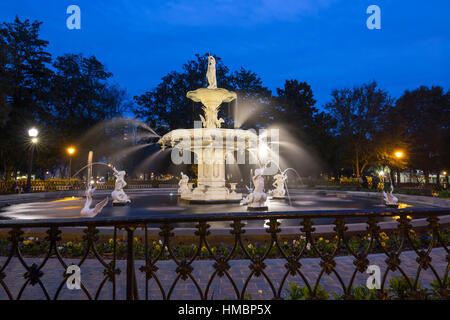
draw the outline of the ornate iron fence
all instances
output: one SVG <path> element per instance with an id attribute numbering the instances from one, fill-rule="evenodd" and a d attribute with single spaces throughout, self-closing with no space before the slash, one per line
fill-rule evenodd
<path id="1" fill-rule="evenodd" d="M 359 210 L 331 211 L 253 213 L 184 215 L 164 215 L 135 218 L 112 217 L 108 218 L 20 221 L 8 220 L 0 221 L 0 231 L 7 232 L 8 253 L 0 261 L 0 292 L 9 299 L 21 299 L 27 287 L 39 286 L 46 299 L 59 299 L 61 291 L 70 275 L 65 272 L 69 264 L 60 252 L 61 230 L 67 227 L 83 227 L 84 253 L 76 264 L 80 268 L 92 257 L 102 265 L 101 282 L 92 294 L 81 280 L 81 290 L 88 299 L 98 299 L 107 282 L 111 284 L 111 299 L 116 299 L 118 291 L 126 289 L 125 299 L 153 298 L 149 291 L 149 282 L 153 279 L 163 299 L 170 299 L 179 282 L 188 279 L 194 284 L 191 290 L 197 292 L 200 299 L 211 299 L 211 285 L 216 277 L 227 278 L 231 285 L 234 298 L 243 300 L 247 297 L 249 281 L 253 278 L 265 278 L 273 299 L 282 299 L 288 277 L 298 277 L 306 286 L 310 299 L 319 298 L 318 290 L 321 279 L 325 275 L 333 275 L 341 287 L 345 299 L 354 299 L 352 289 L 357 274 L 366 272 L 369 262 L 369 254 L 376 253 L 384 255 L 386 266 L 381 278 L 381 287 L 377 291 L 378 299 L 386 298 L 386 286 L 389 273 L 397 270 L 408 284 L 408 298 L 421 298 L 419 290 L 420 276 L 423 270 L 430 270 L 438 285 L 441 298 L 448 299 L 448 290 L 450 262 L 448 236 L 448 225 L 440 222 L 442 217 L 450 214 L 450 209 L 400 209 L 363 211 Z M 24 230 L 30 232 L 38 228 L 46 228 L 46 252 L 38 263 L 31 263 L 22 253 L 21 246 L 24 240 Z M 254 253 L 245 242 L 245 223 L 249 220 L 265 220 L 268 243 L 263 252 Z M 194 223 L 196 244 L 190 257 L 180 257 L 175 243 L 174 224 L 184 222 Z M 227 251 L 218 253 L 210 243 L 210 226 L 207 222 L 230 221 L 230 237 L 232 243 Z M 332 238 L 334 242 L 332 250 L 325 249 L 319 243 L 318 235 L 315 231 L 314 222 L 318 218 L 334 218 L 334 225 Z M 299 219 L 298 234 L 302 240 L 296 242 L 297 246 L 287 246 L 282 240 L 280 219 Z M 52 294 L 43 281 L 44 267 L 50 259 L 57 260 L 61 267 L 61 273 L 56 290 Z M 365 220 L 365 244 L 355 247 L 348 229 L 348 220 L 356 216 Z M 396 241 L 389 247 L 383 245 L 385 236 L 380 226 L 381 218 L 398 216 L 395 229 Z M 206 252 L 211 269 L 206 286 L 194 277 L 195 261 Z M 99 240 L 99 230 L 103 227 L 110 227 L 112 235 L 110 256 L 106 257 L 98 252 L 96 245 Z M 231 263 L 236 257 L 247 259 L 248 267 L 245 281 L 240 284 L 234 279 L 231 270 Z M 267 262 L 274 252 L 285 262 L 282 278 L 275 281 L 266 267 Z M 425 217 L 426 223 L 421 232 L 428 232 L 426 245 L 418 243 L 414 237 L 415 229 L 410 222 L 417 216 Z M 159 279 L 159 262 L 165 258 L 176 264 L 173 279 Z M 401 255 L 407 252 L 413 253 L 417 267 L 414 278 L 409 277 L 403 268 Z M 314 255 L 320 261 L 315 280 L 304 273 L 303 261 Z M 140 266 L 135 266 L 136 258 L 135 231 L 142 228 L 143 242 L 143 259 Z M 431 254 L 435 247 L 440 247 L 442 259 L 446 262 L 446 267 L 439 271 L 433 266 Z M 336 258 L 342 254 L 352 257 L 352 262 L 345 274 L 336 269 Z M 149 232 L 149 224 L 160 224 L 158 236 L 160 242 L 158 251 L 153 250 Z M 10 289 L 11 283 L 7 284 L 8 278 L 23 272 L 23 283 L 15 295 Z M 125 259 L 118 259 L 118 232 L 126 231 Z M 15 258 L 24 269 L 8 271 L 8 267 Z M 125 270 L 126 280 L 123 286 L 117 286 L 117 277 Z M 141 273 L 143 280 L 137 281 L 136 273 Z M 127 263 L 123 268 L 119 268 L 120 261 Z M 163 281 L 171 284 L 164 287 Z M 139 297 L 139 290 L 145 294 Z"/>

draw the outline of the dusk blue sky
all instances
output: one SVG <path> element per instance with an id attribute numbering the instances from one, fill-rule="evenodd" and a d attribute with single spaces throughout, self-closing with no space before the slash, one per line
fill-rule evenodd
<path id="1" fill-rule="evenodd" d="M 185 0 L 173 1 L 124 0 L 66 1 L 22 1 L 2 1 L 0 5 L 0 21 L 12 21 L 17 13 L 21 19 L 43 20 L 41 37 L 51 42 L 48 49 L 54 57 L 66 53 L 94 54 L 114 75 L 114 80 L 127 90 L 131 96 L 145 92 L 158 84 L 162 76 L 173 70 L 181 70 L 182 63 L 194 58 L 195 53 L 215 52 L 231 70 L 244 67 L 257 73 L 271 90 L 282 86 L 285 80 L 294 78 L 311 84 L 319 108 L 329 101 L 332 89 L 355 85 L 375 80 L 396 99 L 407 89 L 413 89 L 421 85 L 441 85 L 448 91 L 450 83 L 450 27 L 448 23 L 450 1 L 446 0 L 383 0 L 297 0 L 275 1 L 271 0 L 235 1 L 228 0 L 214 1 Z M 76 3 L 81 9 L 81 30 L 67 30 L 66 25 L 66 7 Z M 381 9 L 381 30 L 369 30 L 366 26 L 366 7 L 376 3 Z"/>

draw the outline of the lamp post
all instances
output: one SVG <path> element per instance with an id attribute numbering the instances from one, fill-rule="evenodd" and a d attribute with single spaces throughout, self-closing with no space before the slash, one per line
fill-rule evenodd
<path id="1" fill-rule="evenodd" d="M 38 141 L 37 135 L 38 137 L 38 131 L 36 128 L 32 128 L 28 130 L 28 135 L 30 138 L 31 143 L 30 150 L 28 168 L 27 185 L 26 190 L 27 188 L 27 192 L 31 192 L 31 184 L 32 164 L 34 151 L 34 147 Z"/>
<path id="2" fill-rule="evenodd" d="M 403 159 L 404 153 L 401 151 L 397 151 L 395 152 L 395 156 L 399 161 L 402 157 Z M 397 169 L 397 188 L 400 184 L 400 170 L 398 166 Z"/>
<path id="3" fill-rule="evenodd" d="M 443 174 L 445 178 L 444 177 L 445 181 L 444 179 L 445 183 L 444 184 L 444 189 L 447 189 L 448 188 L 449 180 L 448 173 L 447 171 L 443 171 Z"/>
<path id="4" fill-rule="evenodd" d="M 74 147 L 69 147 L 67 148 L 67 152 L 69 155 L 69 176 L 68 180 L 69 184 L 69 188 L 70 188 L 71 176 L 71 166 L 72 154 L 74 154 L 76 150 Z"/>

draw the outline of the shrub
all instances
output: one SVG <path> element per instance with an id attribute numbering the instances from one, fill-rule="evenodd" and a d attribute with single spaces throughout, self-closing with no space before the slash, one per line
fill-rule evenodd
<path id="1" fill-rule="evenodd" d="M 303 300 L 312 299 L 311 294 L 307 286 L 301 286 L 298 284 L 293 282 L 289 282 L 287 290 L 286 288 L 287 298 L 289 300 Z M 322 300 L 328 300 L 330 296 L 330 292 L 329 294 L 324 288 L 319 285 L 318 286 L 316 290 L 316 298 Z M 313 288 L 310 289 L 313 290 Z"/>

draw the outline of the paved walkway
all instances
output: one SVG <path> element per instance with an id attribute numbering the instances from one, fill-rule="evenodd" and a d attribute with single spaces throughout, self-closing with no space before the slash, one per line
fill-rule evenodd
<path id="1" fill-rule="evenodd" d="M 85 261 L 81 269 L 82 281 L 93 296 L 103 277 L 103 267 L 98 261 L 90 259 Z M 43 270 L 44 274 L 41 279 L 52 298 L 61 282 L 64 270 L 56 259 L 50 258 Z M 25 281 L 23 277 L 25 270 L 15 257 L 5 271 L 6 275 L 5 281 L 15 298 Z M 226 277 L 216 277 L 208 294 L 208 299 L 234 299 L 237 298 L 229 281 Z M 211 275 L 214 271 L 213 261 L 195 261 L 192 265 L 194 269 L 192 273 L 202 289 L 204 291 Z M 167 293 L 176 276 L 176 264 L 171 261 L 159 261 L 157 274 L 163 286 Z M 230 272 L 240 291 L 250 272 L 248 260 L 231 260 L 230 265 Z M 249 284 L 247 291 L 255 299 L 269 299 L 273 297 L 270 287 L 264 279 L 253 277 Z M 196 288 L 190 279 L 184 281 L 180 279 L 170 299 L 200 299 Z M 266 265 L 265 271 L 272 280 L 277 289 L 286 270 L 284 266 L 286 262 L 281 259 L 269 259 L 265 261 Z M 311 258 L 301 259 L 302 266 L 301 270 L 309 281 L 315 282 L 320 271 L 319 259 Z M 354 268 L 352 257 L 336 257 L 336 269 L 347 284 L 353 272 Z M 441 277 L 447 268 L 446 253 L 443 248 L 435 248 L 432 253 L 432 263 Z M 404 252 L 401 256 L 401 265 L 409 276 L 415 276 L 417 269 L 416 256 L 414 252 Z M 117 267 L 121 269 L 121 274 L 117 277 L 116 292 L 116 299 L 125 299 L 126 261 L 118 261 Z M 330 292 L 342 293 L 342 289 L 335 275 L 323 275 L 320 285 Z M 22 299 L 45 299 L 39 285 L 29 286 L 25 289 Z M 144 261 L 138 260 L 135 265 L 140 299 L 145 297 L 145 281 L 144 274 L 137 269 L 144 264 Z M 87 299 L 81 290 L 68 290 L 64 284 L 60 299 Z M 382 275 L 386 269 L 385 261 L 386 256 L 382 254 L 374 254 L 369 256 L 370 264 L 380 265 Z M 161 299 L 162 295 L 154 280 L 149 281 L 149 299 Z M 420 282 L 426 287 L 435 279 L 430 269 L 421 272 Z M 101 292 L 99 299 L 112 299 L 112 284 L 107 282 Z M 367 273 L 357 273 L 354 285 L 366 284 Z M 294 277 L 289 276 L 286 283 L 291 282 L 303 283 L 298 275 Z M 38 263 L 40 259 L 26 258 L 26 264 Z M 7 299 L 5 292 L 0 285 L 0 299 Z M 5 258 L 0 256 L 0 267 L 5 262 Z M 77 260 L 65 259 L 68 264 L 77 262 Z M 387 276 L 401 276 L 398 271 Z"/>

